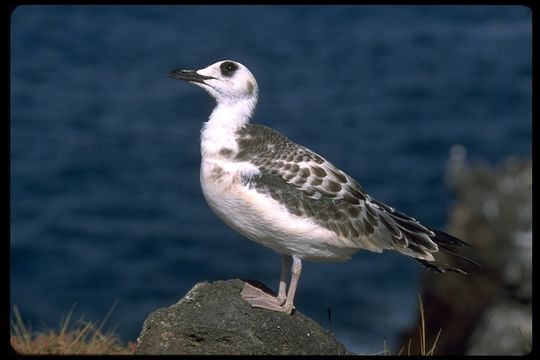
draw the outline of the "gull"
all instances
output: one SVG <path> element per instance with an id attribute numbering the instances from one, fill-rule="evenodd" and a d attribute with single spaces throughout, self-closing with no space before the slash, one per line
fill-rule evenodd
<path id="1" fill-rule="evenodd" d="M 360 250 L 379 252 L 393 250 L 413 258 L 429 269 L 438 272 L 452 271 L 466 274 L 463 270 L 436 261 L 434 254 L 445 252 L 474 263 L 473 261 L 452 251 L 452 247 L 471 247 L 468 243 L 444 232 L 426 227 L 413 218 L 373 198 L 364 191 L 358 182 L 317 153 L 288 139 L 284 134 L 265 126 L 250 123 L 257 103 L 259 90 L 256 79 L 247 67 L 237 61 L 222 60 L 199 70 L 173 70 L 167 73 L 168 77 L 189 82 L 202 88 L 216 101 L 216 105 L 201 131 L 201 156 L 200 181 L 203 194 L 209 206 L 218 217 L 243 236 L 269 248 L 281 255 L 281 272 L 277 297 L 247 283 L 240 294 L 251 306 L 291 314 L 294 309 L 294 299 L 302 268 L 302 260 L 315 261 L 348 261 L 352 254 Z"/>

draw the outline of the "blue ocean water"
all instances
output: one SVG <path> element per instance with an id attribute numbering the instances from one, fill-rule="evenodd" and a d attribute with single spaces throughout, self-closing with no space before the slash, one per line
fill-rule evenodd
<path id="1" fill-rule="evenodd" d="M 276 289 L 281 264 L 277 254 L 241 237 L 220 221 L 207 207 L 199 186 L 199 131 L 214 104 L 201 89 L 164 77 L 173 68 L 199 69 L 219 60 L 234 59 L 246 65 L 259 80 L 260 98 L 254 122 L 269 125 L 325 157 L 357 179 L 372 196 L 434 227 L 443 227 L 453 200 L 444 182 L 444 170 L 450 146 L 464 144 L 471 159 L 497 162 L 510 155 L 531 155 L 532 59 L 531 11 L 526 7 L 492 6 L 18 6 L 11 18 L 11 206 L 11 301 L 37 329 L 41 324 L 55 326 L 75 302 L 75 313 L 99 321 L 116 301 L 111 320 L 124 340 L 135 340 L 149 311 L 176 303 L 197 281 L 252 277 Z M 420 276 L 424 269 L 415 262 L 398 254 L 359 252 L 349 263 L 305 263 L 296 299 L 296 307 L 328 329 L 327 306 L 331 307 L 334 335 L 352 351 L 381 352 L 385 339 L 392 349 L 401 330 L 415 320 Z"/>

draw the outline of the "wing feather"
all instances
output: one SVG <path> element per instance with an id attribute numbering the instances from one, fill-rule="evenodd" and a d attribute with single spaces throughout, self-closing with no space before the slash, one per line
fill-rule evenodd
<path id="1" fill-rule="evenodd" d="M 443 232 L 427 228 L 411 217 L 369 196 L 355 180 L 318 154 L 291 141 L 279 132 L 260 125 L 251 124 L 239 131 L 239 150 L 235 161 L 249 161 L 257 166 L 260 173 L 248 183 L 259 191 L 268 193 L 274 198 L 284 203 L 292 214 L 307 215 L 319 224 L 336 233 L 343 242 L 343 246 L 367 249 L 371 251 L 380 252 L 385 249 L 392 249 L 414 258 L 430 269 L 436 271 L 457 270 L 445 265 L 434 262 L 433 252 L 449 250 L 449 246 L 469 246 L 467 243 Z"/>

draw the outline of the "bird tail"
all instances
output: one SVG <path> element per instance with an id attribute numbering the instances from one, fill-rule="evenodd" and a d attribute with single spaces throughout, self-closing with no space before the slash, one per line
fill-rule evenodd
<path id="1" fill-rule="evenodd" d="M 452 248 L 467 247 L 473 247 L 468 243 L 442 231 L 430 229 L 435 233 L 435 237 L 430 240 L 434 241 L 437 244 L 441 253 L 445 253 L 480 267 L 482 266 L 472 259 L 454 252 Z M 415 258 L 415 260 L 430 270 L 435 272 L 442 273 L 448 271 L 459 273 L 466 275 L 468 273 L 463 270 L 437 261 L 431 261 Z"/>

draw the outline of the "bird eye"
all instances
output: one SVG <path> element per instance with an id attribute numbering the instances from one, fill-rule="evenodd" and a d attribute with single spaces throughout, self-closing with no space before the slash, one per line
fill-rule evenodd
<path id="1" fill-rule="evenodd" d="M 237 64 L 233 63 L 235 62 L 225 61 L 227 62 L 223 62 L 220 66 L 221 74 L 224 76 L 229 77 L 233 75 L 233 74 L 238 68 Z"/>

